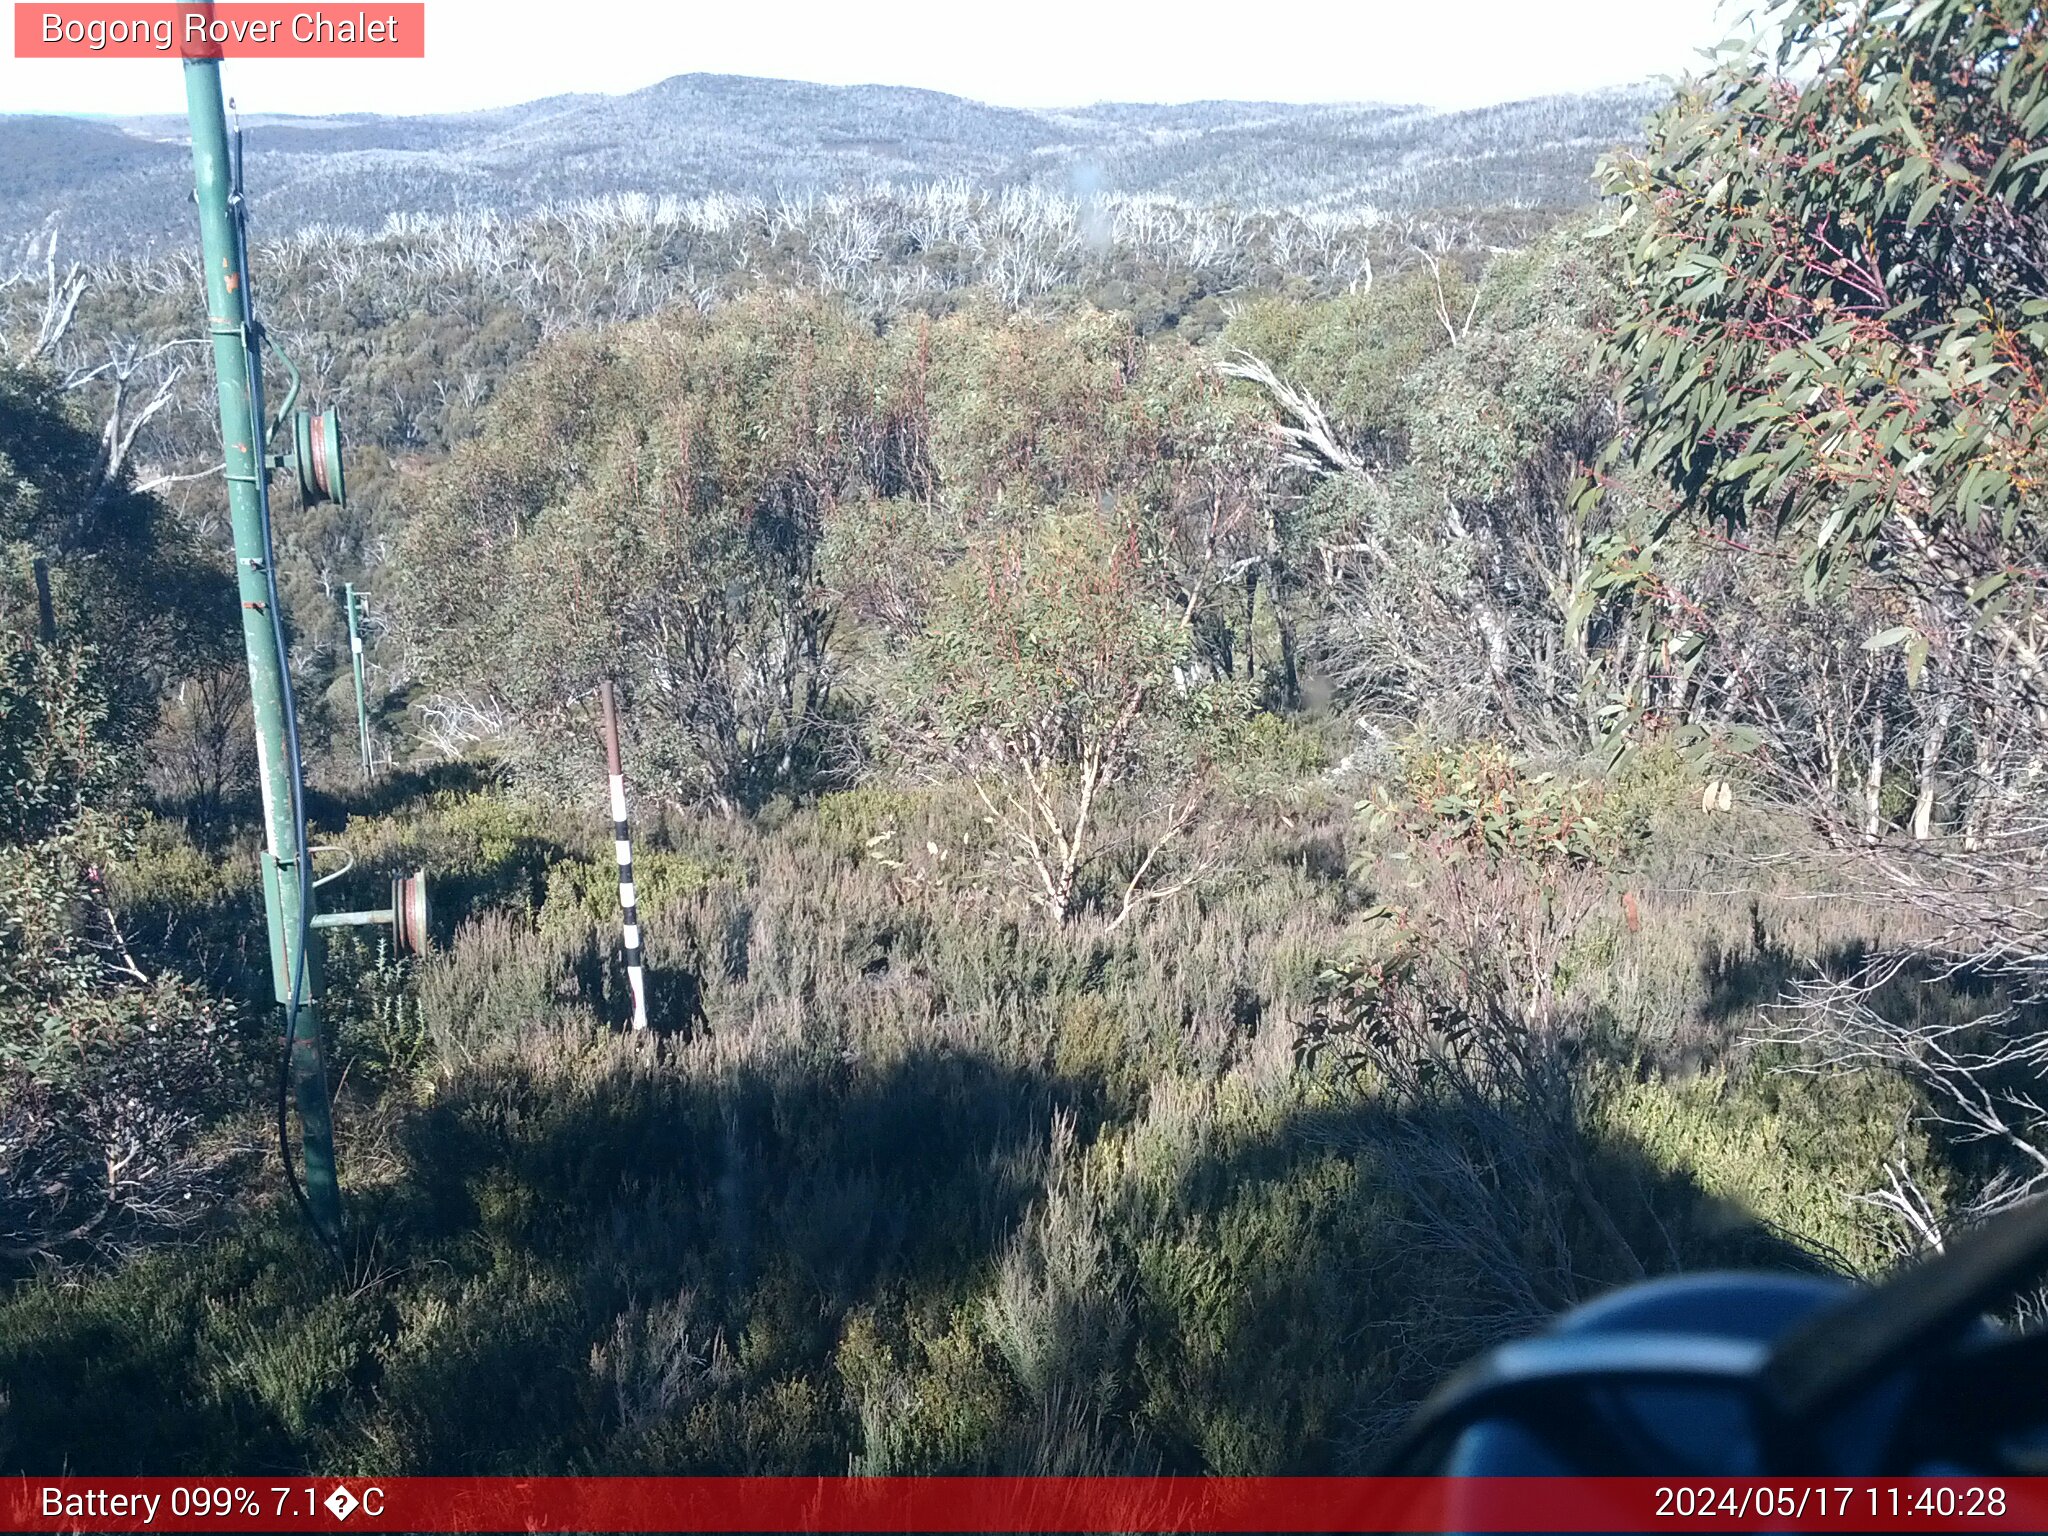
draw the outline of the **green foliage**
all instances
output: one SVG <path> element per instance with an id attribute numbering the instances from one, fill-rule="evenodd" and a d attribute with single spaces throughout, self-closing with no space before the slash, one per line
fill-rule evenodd
<path id="1" fill-rule="evenodd" d="M 108 998 L 115 990 L 102 952 L 113 944 L 104 890 L 104 867 L 126 841 L 126 778 L 133 764 L 108 733 L 105 694 L 97 685 L 90 651 L 77 645 L 32 643 L 0 636 L 0 930 L 0 1063 L 23 1065 L 45 1077 L 103 1043 L 103 1037 L 126 1013 Z"/>
<path id="2" fill-rule="evenodd" d="M 1361 445 L 1383 461 L 1404 456 L 1412 414 L 1408 399 L 1417 370 L 1449 348 L 1450 342 L 1437 315 L 1434 291 L 1426 272 L 1412 270 L 1360 294 L 1307 304 L 1272 297 L 1249 304 L 1224 332 L 1224 345 L 1243 349 L 1267 361 L 1282 376 L 1311 393 Z M 1463 315 L 1470 294 L 1454 269 L 1448 297 Z"/>
<path id="3" fill-rule="evenodd" d="M 903 790 L 871 783 L 821 796 L 816 804 L 815 828 L 821 841 L 830 849 L 855 860 L 893 840 L 919 808 L 915 796 Z"/>
<path id="4" fill-rule="evenodd" d="M 38 1264 L 65 1263 L 165 1235 L 208 1215 L 220 1191 L 220 1156 L 196 1144 L 224 1109 L 223 1093 L 240 1068 L 242 1041 L 233 1007 L 164 969 L 152 976 L 139 969 L 117 914 L 115 866 L 134 845 L 133 751 L 115 729 L 90 647 L 71 641 L 35 642 L 0 631 L 0 1275 Z"/>
<path id="5" fill-rule="evenodd" d="M 76 400 L 61 393 L 52 379 L 10 361 L 0 359 L 0 626 L 13 633 L 33 632 L 36 620 L 29 561 L 38 555 L 48 562 L 59 633 L 121 660 L 99 678 L 111 720 L 124 738 L 140 737 L 154 719 L 160 695 L 179 678 L 237 654 L 234 600 L 223 563 L 212 562 L 158 501 L 106 472 L 105 450 L 96 431 L 85 423 Z"/>
<path id="6" fill-rule="evenodd" d="M 1184 617 L 1161 602 L 1139 556 L 1135 528 L 1100 509 L 1048 515 L 1022 532 L 997 531 L 979 540 L 950 582 L 913 656 L 919 697 L 909 729 L 974 778 L 992 825 L 1011 848 L 1023 888 L 1057 924 L 1074 915 L 1083 877 L 1098 860 L 1105 825 L 1118 799 L 1150 799 L 1153 825 L 1131 835 L 1139 850 L 1112 921 L 1119 924 L 1161 888 L 1144 889 L 1164 849 L 1186 830 L 1198 806 L 1216 737 L 1247 707 L 1243 689 L 1224 681 L 1189 681 L 1190 632 Z"/>
<path id="7" fill-rule="evenodd" d="M 1305 665 L 1343 703 L 1398 730 L 1416 724 L 1447 738 L 1505 737 L 1548 749 L 1597 740 L 1659 680 L 1641 665 L 1634 594 L 1642 573 L 1629 569 L 1661 510 L 1633 475 L 1610 472 L 1596 498 L 1573 495 L 1586 468 L 1601 456 L 1616 427 L 1601 334 L 1611 326 L 1612 253 L 1570 228 L 1526 251 L 1477 265 L 1420 253 L 1366 294 L 1311 303 L 1272 301 L 1249 307 L 1223 337 L 1305 447 L 1296 460 L 1314 476 L 1273 532 L 1293 571 L 1320 570 L 1320 582 L 1292 581 Z"/>
<path id="8" fill-rule="evenodd" d="M 480 745 L 505 753 L 528 783 L 567 795 L 596 771 L 588 692 L 602 674 L 616 676 L 625 704 L 627 765 L 641 793 L 670 804 L 757 810 L 779 793 L 829 785 L 853 767 L 856 715 L 898 708 L 927 675 L 904 671 L 904 643 L 957 616 L 964 588 L 1037 542 L 1092 543 L 1084 558 L 1101 564 L 1121 540 L 1113 602 L 1182 632 L 1143 640 L 1250 682 L 1251 620 L 1232 607 L 1223 572 L 1260 543 L 1254 499 L 1275 461 L 1257 414 L 1185 346 L 1143 342 L 1124 320 L 1084 310 L 1058 323 L 975 310 L 876 336 L 841 308 L 813 300 L 763 298 L 704 317 L 672 316 L 549 348 L 494 401 L 484 434 L 437 473 L 404 550 L 402 616 L 429 659 L 424 714 L 446 748 Z M 1059 603 L 1011 622 L 1046 631 L 1045 646 L 1080 645 L 1086 637 L 1047 630 Z M 840 686 L 857 669 L 859 698 Z"/>
<path id="9" fill-rule="evenodd" d="M 1300 798 L 1312 782 L 1329 768 L 1332 755 L 1326 732 L 1316 724 L 1277 713 L 1231 710 L 1214 731 L 1217 763 L 1228 783 L 1240 793 Z"/>
<path id="10" fill-rule="evenodd" d="M 1800 534 L 1809 583 L 1832 586 L 1871 566 L 1902 565 L 1928 587 L 1963 596 L 1985 618 L 2032 609 L 2044 532 L 2035 491 L 2048 470 L 2041 376 L 2048 359 L 2048 311 L 2036 254 L 2048 181 L 2048 49 L 2036 13 L 2025 3 L 1889 3 L 1847 8 L 1814 0 L 1780 0 L 1776 70 L 1740 57 L 1659 117 L 1645 158 L 1618 158 L 1606 174 L 1619 197 L 1630 302 L 1614 339 L 1642 430 L 1634 450 L 1706 514 L 1768 522 Z"/>
<path id="11" fill-rule="evenodd" d="M 101 447 L 49 379 L 11 363 L 0 363 L 0 1067 L 42 1082 L 75 1084 L 96 1069 L 103 1051 L 141 1031 L 214 1012 L 169 975 L 145 992 L 110 896 L 114 865 L 128 854 L 135 826 L 141 742 L 155 713 L 158 688 L 207 655 L 233 613 L 230 597 L 154 500 L 106 473 Z M 29 571 L 35 557 L 50 564 L 56 638 L 42 639 Z"/>
<path id="12" fill-rule="evenodd" d="M 585 859 L 565 859 L 550 865 L 546 893 L 539 915 L 541 928 L 574 931 L 586 924 L 615 924 L 619 917 L 619 869 L 614 856 Z M 635 853 L 634 880 L 638 909 L 645 920 L 709 889 L 741 878 L 744 871 L 728 860 L 710 859 L 668 850 L 641 848 Z"/>
<path id="13" fill-rule="evenodd" d="M 876 342 L 842 312 L 812 301 L 764 301 L 707 319 L 678 316 L 552 347 L 493 407 L 485 435 L 456 454 L 406 538 L 404 614 L 428 643 L 433 681 L 458 740 L 472 719 L 509 718 L 512 760 L 531 782 L 561 794 L 601 776 L 587 698 L 601 678 L 616 675 L 624 698 L 628 757 L 642 792 L 671 804 L 750 808 L 807 773 L 830 713 L 837 666 L 828 646 L 834 622 L 817 563 L 827 509 L 889 472 L 870 393 Z"/>
<path id="14" fill-rule="evenodd" d="M 581 1003 L 578 970 L 595 947 L 595 934 L 587 930 L 550 945 L 533 944 L 526 922 L 497 909 L 486 912 L 458 927 L 452 947 L 429 957 L 418 971 L 418 1001 L 422 1026 L 434 1043 L 441 1069 L 473 1060 L 480 1052 L 549 1028 L 575 1029 L 596 1023 L 594 1012 Z"/>
<path id="15" fill-rule="evenodd" d="M 1342 1279 L 1321 1260 L 1332 1248 L 1365 1256 L 1380 1248 L 1366 1225 L 1375 1207 L 1367 1160 L 1293 1147 L 1276 1166 L 1255 1171 L 1235 1190 L 1204 1191 L 1161 1230 L 1141 1239 L 1134 1259 L 1140 1304 L 1146 1312 L 1175 1319 L 1172 1332 L 1146 1339 L 1139 1354 L 1149 1390 L 1140 1411 L 1148 1427 L 1189 1462 L 1222 1476 L 1314 1466 L 1303 1450 L 1340 1435 L 1339 1421 L 1357 1402 L 1339 1341 L 1353 1314 Z"/>
<path id="16" fill-rule="evenodd" d="M 1563 778 L 1551 771 L 1528 773 L 1499 745 L 1481 744 L 1445 751 L 1423 747 L 1411 753 L 1399 793 L 1383 785 L 1359 807 L 1371 831 L 1394 830 L 1443 854 L 1472 853 L 1493 861 L 1514 859 L 1532 866 L 1598 868 L 1613 865 L 1628 852 L 1616 830 L 1602 814 L 1604 790 L 1598 781 Z"/>
<path id="17" fill-rule="evenodd" d="M 1144 342 L 1125 317 L 1085 308 L 1057 323 L 981 309 L 906 336 L 899 343 L 907 374 L 932 415 L 931 460 L 936 483 L 954 495 L 972 528 L 1021 521 L 1035 511 L 1111 497 L 1156 516 L 1167 511 L 1181 485 L 1197 476 L 1219 430 L 1246 423 L 1190 349 L 1167 341 Z"/>
<path id="18" fill-rule="evenodd" d="M 580 827 L 572 816 L 551 816 L 532 801 L 468 787 L 434 789 L 387 812 L 352 816 L 339 835 L 340 846 L 362 873 L 332 888 L 338 894 L 360 894 L 365 905 L 382 906 L 384 900 L 370 900 L 386 887 L 365 878 L 429 870 L 435 906 L 452 913 L 498 906 L 537 911 L 545 895 L 549 869 L 570 850 L 587 846 L 606 830 L 606 822 L 593 815 Z"/>
<path id="19" fill-rule="evenodd" d="M 189 917 L 193 914 L 231 901 L 244 894 L 249 882 L 246 872 L 198 845 L 183 825 L 146 811 L 138 815 L 132 840 L 110 872 L 110 888 L 124 906 L 151 907 Z"/>
<path id="20" fill-rule="evenodd" d="M 231 690 L 171 712 L 217 759 L 150 782 L 212 825 L 133 819 L 123 789 L 142 722 L 85 643 L 85 594 L 124 550 L 177 554 L 140 501 L 92 480 L 91 437 L 29 375 L 0 371 L 0 617 L 20 629 L 21 560 L 54 551 L 68 639 L 9 651 L 0 690 L 0 998 L 0 1263 L 122 1259 L 0 1296 L 6 1467 L 421 1472 L 1352 1472 L 1450 1366 L 1609 1285 L 1672 1267 L 1741 1262 L 1878 1269 L 1893 1250 L 1854 1194 L 1901 1165 L 1938 1191 L 1959 1177 L 1953 1149 L 1914 1134 L 1910 1094 L 1873 1074 L 1826 1094 L 1727 1049 L 1798 974 L 1838 974 L 1914 920 L 1837 904 L 1618 890 L 1629 871 L 1707 866 L 1722 826 L 1697 807 L 1699 749 L 1739 738 L 1719 717 L 1759 651 L 1825 682 L 1878 675 L 1846 618 L 1676 532 L 1660 496 L 1618 462 L 1579 484 L 1614 432 L 1610 368 L 1629 367 L 1654 472 L 1693 492 L 1710 455 L 1755 515 L 1786 463 L 1729 459 L 1728 424 L 1838 386 L 1864 392 L 1834 431 L 1899 382 L 1856 351 L 1887 326 L 1938 413 L 1995 404 L 2008 436 L 1913 465 L 1996 513 L 2034 482 L 2019 349 L 2038 344 L 2012 274 L 1944 233 L 1935 283 L 1979 273 L 1960 352 L 1899 314 L 1808 337 L 1782 366 L 1746 351 L 1766 288 L 1822 300 L 1745 243 L 1809 230 L 1790 101 L 1866 111 L 1828 74 L 1671 115 L 1633 192 L 1641 249 L 1567 230 L 1518 256 L 1390 251 L 1363 293 L 1295 285 L 1223 315 L 1220 283 L 1101 263 L 1133 314 L 1062 301 L 1028 314 L 952 288 L 887 326 L 843 302 L 773 290 L 556 337 L 463 289 L 449 314 L 308 296 L 303 318 L 375 377 L 366 522 L 326 508 L 297 525 L 285 572 L 306 668 L 339 654 L 313 574 L 361 568 L 371 530 L 395 538 L 379 592 L 392 695 L 451 764 L 315 803 L 320 837 L 356 863 L 328 892 L 336 905 L 381 906 L 388 876 L 426 866 L 441 918 L 432 955 L 397 961 L 372 931 L 329 939 L 325 987 L 356 1246 L 340 1274 L 311 1261 L 271 1187 L 233 1163 L 268 1127 L 230 1107 L 273 1067 L 213 995 L 261 994 L 248 838 L 230 826 Z M 622 1035 L 616 888 L 592 688 L 620 685 L 654 1030 Z M 151 1208 L 232 1213 L 185 1251 L 94 1244 L 16 1191 L 115 1208 L 114 1154 L 160 1147 Z M 1855 184 L 1902 262 L 1962 215 L 1908 186 L 1911 154 Z M 1781 509 L 1853 539 L 1867 506 L 1817 457 Z M 1901 34 L 1952 54 L 1980 24 L 1938 3 Z M 1692 184 L 1759 126 L 1771 152 L 1713 196 Z M 1866 92 L 1909 143 L 1927 104 L 1880 72 Z M 2007 117 L 2034 112 L 2024 48 L 1983 88 Z M 1624 730 L 1643 746 L 1598 779 L 1566 765 Z M 1023 921 L 992 872 L 1006 859 L 1051 923 Z M 79 1042 L 96 1034 L 143 1045 L 115 1076 Z M 1726 667 L 1714 609 L 1760 615 Z M 2010 452 L 2008 481 L 1964 483 L 1963 457 Z M 1967 597 L 1994 617 L 2039 561 Z M 129 935 L 159 977 L 113 984 Z M 1836 736 L 1830 785 L 1861 766 Z M 2024 507 L 1996 535 L 2025 555 Z M 1210 354 L 1167 332 L 1223 329 Z M 1797 837 L 1758 810 L 1743 834 Z M 1889 611 L 1878 644 L 1914 639 Z"/>
<path id="21" fill-rule="evenodd" d="M 1795 1030 L 1836 1067 L 1883 1063 L 1939 1100 L 1983 1104 L 2000 1128 L 1971 1139 L 2015 1153 L 2009 1170 L 1963 1178 L 1956 1221 L 2012 1200 L 2040 1156 L 2028 1143 L 2032 1111 L 1998 1084 L 1999 1046 L 1956 1057 L 1933 1043 L 1949 1034 L 1887 986 L 1904 967 L 2038 976 L 2048 945 L 2048 918 L 2035 898 L 1982 900 L 1980 890 L 2023 887 L 2042 854 L 2039 820 L 2028 811 L 2048 726 L 2048 681 L 2040 646 L 2048 531 L 2039 488 L 2048 481 L 2048 313 L 2042 252 L 2048 233 L 2048 39 L 2038 6 L 2006 0 L 1883 0 L 1861 5 L 1782 0 L 1770 7 L 1775 52 L 1730 50 L 1710 78 L 1683 91 L 1653 125 L 1646 155 L 1615 157 L 1604 174 L 1620 205 L 1611 232 L 1624 279 L 1610 359 L 1621 371 L 1629 419 L 1612 457 L 1651 469 L 1678 497 L 1651 537 L 1624 551 L 1636 615 L 1689 680 L 1701 657 L 1743 657 L 1722 696 L 1761 748 L 1750 765 L 1801 805 L 1833 846 L 1881 847 L 1908 818 L 1916 852 L 1937 847 L 1936 804 L 1947 797 L 1960 838 L 1941 858 L 1868 870 L 1878 887 L 1943 913 L 1949 927 L 1937 945 L 1869 956 L 1812 989 Z M 1695 693 L 1683 729 L 1708 748 L 1713 724 Z M 2015 1017 L 1988 1003 L 1973 1023 L 1997 1038 Z M 1648 687 L 1609 707 L 1646 720 Z M 1910 787 L 1898 783 L 1903 736 L 1915 748 Z"/>
<path id="22" fill-rule="evenodd" d="M 336 1071 L 360 1078 L 374 1091 L 393 1087 L 401 1093 L 432 1076 L 431 1040 L 413 979 L 414 960 L 392 954 L 388 931 L 347 929 L 328 936 L 323 953 L 322 1022 L 332 1033 Z"/>
<path id="23" fill-rule="evenodd" d="M 0 804 L 0 837 L 13 844 L 30 844 L 61 834 L 94 809 L 117 798 L 132 767 L 108 732 L 108 710 L 93 652 L 77 644 L 41 644 L 11 636 L 0 672 L 0 787 L 7 797 Z"/>
<path id="24" fill-rule="evenodd" d="M 1695 1169 L 1728 1203 L 1717 1218 L 1726 1223 L 1748 1212 L 1862 1272 L 1881 1270 L 1889 1260 L 1888 1244 L 1837 1192 L 1815 1182 L 1783 1179 L 1782 1169 L 1791 1166 L 1876 1167 L 1902 1155 L 1910 1164 L 1926 1165 L 1927 1149 L 1919 1137 L 1900 1133 L 1912 1114 L 1909 1096 L 1897 1080 L 1875 1072 L 1823 1080 L 1804 1074 L 1741 1074 L 1719 1069 L 1686 1078 L 1616 1073 L 1599 1099 L 1600 1120 L 1643 1145 L 1647 1157 L 1663 1169 Z"/>
<path id="25" fill-rule="evenodd" d="M 827 523 L 820 551 L 821 564 L 831 592 L 850 617 L 886 636 L 914 633 L 923 622 L 931 600 L 957 547 L 957 523 L 933 497 L 896 496 L 856 500 L 840 508 Z"/>
<path id="26" fill-rule="evenodd" d="M 1130 751 L 1138 718 L 1171 710 L 1172 666 L 1186 654 L 1186 635 L 1173 616 L 1150 598 L 1128 532 L 1097 514 L 1078 512 L 1050 518 L 1022 535 L 999 534 L 980 547 L 955 578 L 925 638 L 921 656 L 930 678 L 930 700 L 939 729 L 954 743 L 973 743 L 985 734 L 1042 757 L 1063 761 Z"/>
<path id="27" fill-rule="evenodd" d="M 834 1361 L 859 1420 L 861 1449 L 852 1467 L 855 1475 L 960 1474 L 999 1464 L 1003 1440 L 1016 1409 L 1016 1391 L 965 1308 L 940 1331 L 929 1331 L 913 1322 L 905 1358 L 892 1349 L 871 1317 L 857 1313 L 850 1318 Z"/>

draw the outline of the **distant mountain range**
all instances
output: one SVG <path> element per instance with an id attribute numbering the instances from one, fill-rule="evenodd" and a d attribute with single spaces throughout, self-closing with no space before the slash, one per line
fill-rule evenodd
<path id="1" fill-rule="evenodd" d="M 688 74 L 628 94 L 560 96 L 484 112 L 418 116 L 253 117 L 247 120 L 248 178 L 262 234 L 286 233 L 319 222 L 376 229 L 393 213 L 488 209 L 508 215 L 604 193 L 807 195 L 870 185 L 962 179 L 987 188 L 1027 186 L 1089 194 L 1150 194 L 1243 207 L 1355 212 L 1369 206 L 1397 212 L 1460 207 L 1569 205 L 1590 200 L 1593 162 L 1608 147 L 1640 139 L 1642 121 L 1663 93 L 1648 85 L 1454 112 L 1402 106 L 1207 102 L 1177 105 L 1107 104 L 1061 111 L 1002 108 L 925 90 Z M 133 251 L 189 238 L 189 171 L 182 118 L 0 117 L 0 238 L 12 246 L 57 215 L 71 253 Z"/>

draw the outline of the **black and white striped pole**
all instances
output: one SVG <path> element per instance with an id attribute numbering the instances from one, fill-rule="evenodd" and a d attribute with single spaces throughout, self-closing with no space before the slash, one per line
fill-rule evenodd
<path id="1" fill-rule="evenodd" d="M 609 679 L 600 685 L 612 817 L 619 877 L 624 949 L 628 979 L 633 1001 L 633 1029 L 643 1032 L 648 1026 L 645 983 L 630 839 L 620 753 L 615 694 Z"/>

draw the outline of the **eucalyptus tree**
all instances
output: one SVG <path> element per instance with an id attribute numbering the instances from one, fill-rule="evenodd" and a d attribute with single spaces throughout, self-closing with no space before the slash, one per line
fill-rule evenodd
<path id="1" fill-rule="evenodd" d="M 840 673 L 831 640 L 836 613 L 817 560 L 834 505 L 866 493 L 883 425 L 871 391 L 880 353 L 874 334 L 838 309 L 809 300 L 766 299 L 707 318 L 686 311 L 600 336 L 572 337 L 547 350 L 487 411 L 484 434 L 455 453 L 403 540 L 402 636 L 418 651 L 427 701 L 451 747 L 468 734 L 489 735 L 532 782 L 567 792 L 590 776 L 595 741 L 582 702 L 608 676 L 626 696 L 628 766 L 644 794 L 679 805 L 708 804 L 728 814 L 751 808 L 813 767 Z"/>
<path id="2" fill-rule="evenodd" d="M 1857 985 L 1817 988 L 1798 1035 L 1834 1062 L 1890 1064 L 1924 1083 L 1934 1115 L 1960 1141 L 1989 1144 L 2003 1161 L 1973 1192 L 1980 1208 L 2048 1185 L 2048 1121 L 2033 1087 L 2048 1060 L 2038 1009 L 2048 990 L 2048 815 L 2041 810 L 2048 745 L 2048 263 L 2048 20 L 2033 0 L 1780 0 L 1772 56 L 1730 56 L 1653 123 L 1647 153 L 1609 162 L 1607 191 L 1618 200 L 1626 286 L 1612 354 L 1624 371 L 1634 454 L 1680 495 L 1673 521 L 1726 526 L 1757 560 L 1784 560 L 1799 572 L 1806 600 L 1859 616 L 1870 652 L 1899 648 L 1903 662 L 1864 694 L 1857 728 L 1866 762 L 1868 865 L 1948 929 L 1933 956 L 1888 956 Z M 1952 1026 L 1926 1024 L 1877 1006 L 1876 983 L 1927 960 L 2002 976 L 2008 988 L 1990 1013 Z M 1931 835 L 1940 798 L 1963 807 L 1943 819 L 1955 832 L 1894 847 L 1877 807 L 1901 689 L 1940 695 L 1907 715 L 1921 733 L 1915 822 Z M 1970 761 L 1969 781 L 1931 788 L 1945 761 Z M 1923 1212 L 1924 1199 L 1890 1192 L 1901 1213 Z"/>
<path id="3" fill-rule="evenodd" d="M 1205 749 L 1216 727 L 1243 710 L 1243 690 L 1227 683 L 1181 686 L 1192 637 L 1184 616 L 1147 576 L 1134 523 L 1085 503 L 982 536 L 952 572 L 917 651 L 924 703 L 916 718 L 941 757 L 969 777 L 1033 904 L 1059 925 L 1079 913 L 1087 882 L 1108 852 L 1125 855 L 1102 893 L 1110 929 L 1188 887 L 1203 871 L 1202 861 L 1178 858 L 1210 788 Z"/>
<path id="4" fill-rule="evenodd" d="M 1651 621 L 1619 597 L 1639 576 L 1626 554 L 1654 509 L 1645 487 L 1623 473 L 1596 503 L 1576 494 L 1581 473 L 1602 451 L 1616 424 L 1610 390 L 1598 357 L 1610 276 L 1603 248 L 1575 232 L 1469 272 L 1433 250 L 1358 295 L 1311 303 L 1271 300 L 1249 307 L 1226 333 L 1222 372 L 1258 386 L 1279 418 L 1274 429 L 1297 476 L 1287 518 L 1304 589 L 1309 659 L 1368 726 L 1396 732 L 1418 723 L 1442 735 L 1507 737 L 1534 748 L 1577 750 L 1597 738 L 1617 700 L 1642 696 L 1678 666 L 1656 667 Z M 1682 717 L 1697 702 L 1666 686 L 1661 703 Z"/>

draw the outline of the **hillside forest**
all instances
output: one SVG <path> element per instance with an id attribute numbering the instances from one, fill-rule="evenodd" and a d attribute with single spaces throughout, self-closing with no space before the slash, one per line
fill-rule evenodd
<path id="1" fill-rule="evenodd" d="M 248 182 L 264 189 L 262 228 L 286 236 L 331 226 L 368 227 L 483 210 L 517 223 L 561 204 L 621 196 L 677 206 L 734 200 L 795 210 L 815 201 L 967 191 L 1110 206 L 1130 199 L 1348 218 L 1464 207 L 1581 206 L 1593 200 L 1588 170 L 1600 147 L 1632 139 L 1660 93 L 1648 84 L 1452 111 L 1400 105 L 1201 101 L 1176 104 L 1110 103 L 1060 111 L 999 107 L 927 90 L 687 73 L 623 95 L 560 95 L 492 111 L 408 115 L 247 116 Z M 0 243 L 56 217 L 72 238 L 102 255 L 181 251 L 191 243 L 191 171 L 185 118 L 96 119 L 7 115 L 0 106 Z"/>
<path id="2" fill-rule="evenodd" d="M 325 905 L 375 907 L 393 873 L 430 872 L 432 948 L 406 956 L 375 926 L 329 933 L 321 998 L 348 1231 L 328 1254 L 299 1218 L 277 1166 L 277 1029 L 256 875 L 261 816 L 196 258 L 67 248 L 54 227 L 0 293 L 0 1471 L 89 1473 L 1357 1472 L 1449 1369 L 1621 1282 L 1717 1265 L 1878 1276 L 2048 1185 L 2048 383 L 2048 22 L 2024 0 L 1779 0 L 1771 53 L 1725 53 L 1598 166 L 1591 205 L 1333 213 L 941 183 L 792 198 L 643 196 L 265 233 L 255 184 L 257 304 L 348 433 L 349 506 L 277 504 L 278 562 Z M 597 688 L 619 694 L 652 1028 L 630 1020 Z M 373 774 L 360 770 L 342 587 L 364 592 Z"/>

